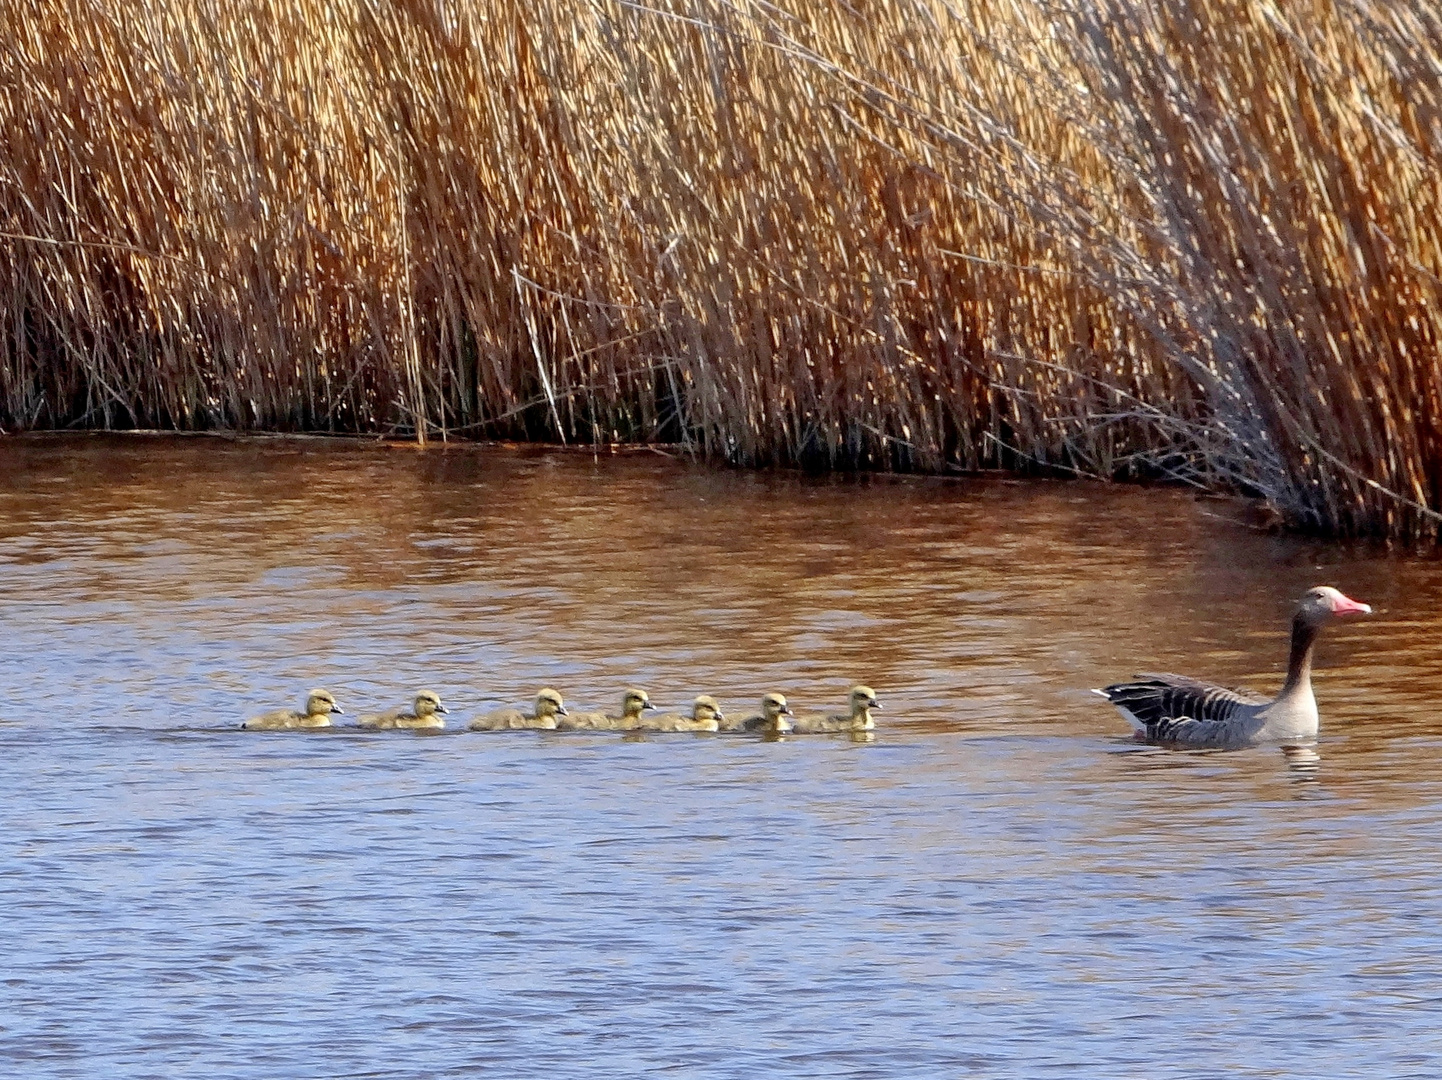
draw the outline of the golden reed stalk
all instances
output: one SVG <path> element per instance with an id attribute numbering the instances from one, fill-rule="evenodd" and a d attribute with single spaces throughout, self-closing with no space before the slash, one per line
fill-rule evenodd
<path id="1" fill-rule="evenodd" d="M 925 469 L 1056 468 L 1103 476 L 1157 476 L 1260 494 L 1302 527 L 1435 538 L 1442 504 L 1442 18 L 1427 0 L 1061 0 L 1046 4 L 967 0 L 783 0 L 198 0 L 9 0 L 0 11 L 0 414 L 5 427 L 229 428 L 680 442 L 732 460 Z"/>

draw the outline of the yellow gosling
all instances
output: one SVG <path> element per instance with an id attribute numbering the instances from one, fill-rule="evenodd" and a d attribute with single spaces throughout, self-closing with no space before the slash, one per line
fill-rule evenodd
<path id="1" fill-rule="evenodd" d="M 620 716 L 613 716 L 603 713 L 591 712 L 573 714 L 560 726 L 569 730 L 607 730 L 628 731 L 642 729 L 642 712 L 655 709 L 645 691 L 628 687 L 623 696 Z"/>
<path id="2" fill-rule="evenodd" d="M 782 693 L 770 692 L 761 699 L 761 713 L 745 717 L 739 725 L 741 730 L 761 733 L 765 735 L 775 736 L 792 732 L 792 724 L 789 718 L 794 715 Z"/>
<path id="3" fill-rule="evenodd" d="M 357 722 L 360 727 L 372 729 L 443 729 L 446 723 L 439 714 L 449 713 L 436 693 L 429 691 L 422 691 L 416 695 L 411 709 L 398 708 L 379 714 L 359 716 Z"/>
<path id="4" fill-rule="evenodd" d="M 304 712 L 288 709 L 274 710 L 244 721 L 240 728 L 247 730 L 282 730 L 322 728 L 331 726 L 330 713 L 342 714 L 343 710 L 339 707 L 331 693 L 323 689 L 313 689 L 308 695 Z"/>
<path id="5" fill-rule="evenodd" d="M 798 717 L 793 721 L 793 729 L 797 734 L 812 733 L 864 732 L 874 730 L 875 723 L 871 714 L 873 710 L 880 710 L 881 706 L 872 688 L 862 685 L 854 685 L 849 692 L 849 711 L 846 715 L 836 714 Z"/>
<path id="6" fill-rule="evenodd" d="M 552 688 L 543 688 L 536 696 L 533 710 L 529 715 L 515 708 L 497 710 L 473 719 L 467 727 L 472 731 L 521 730 L 555 730 L 558 726 L 558 717 L 568 716 L 561 694 Z"/>
<path id="7" fill-rule="evenodd" d="M 663 714 L 644 722 L 645 729 L 662 732 L 717 732 L 726 719 L 716 699 L 707 695 L 700 695 L 694 699 L 692 710 L 689 716 L 677 714 Z"/>

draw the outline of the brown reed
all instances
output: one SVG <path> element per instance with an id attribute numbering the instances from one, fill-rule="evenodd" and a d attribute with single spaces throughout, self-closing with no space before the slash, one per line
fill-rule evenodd
<path id="1" fill-rule="evenodd" d="M 588 0 L 200 0 L 14 0 L 0 8 L 0 407 L 5 427 L 227 428 L 681 443 L 729 460 L 915 469 L 1050 468 L 1106 477 L 1156 476 L 1263 496 L 1298 526 L 1436 538 L 1442 501 L 1442 17 L 1425 1 L 1073 0 L 1022 6 L 987 0 L 788 0 Z"/>

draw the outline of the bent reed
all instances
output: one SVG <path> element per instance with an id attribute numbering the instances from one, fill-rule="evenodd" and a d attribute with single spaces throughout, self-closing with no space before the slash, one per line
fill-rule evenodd
<path id="1" fill-rule="evenodd" d="M 14 0 L 0 11 L 0 424 L 9 429 L 74 427 L 274 430 L 674 443 L 736 462 L 935 470 L 1054 469 L 1104 477 L 1157 477 L 1262 496 L 1299 527 L 1436 538 L 1442 501 L 1442 15 L 1425 0 L 1353 5 L 1327 0 L 1065 0 L 1042 6 L 944 0 L 870 4 L 511 0 L 240 0 L 204 10 L 175 1 Z"/>

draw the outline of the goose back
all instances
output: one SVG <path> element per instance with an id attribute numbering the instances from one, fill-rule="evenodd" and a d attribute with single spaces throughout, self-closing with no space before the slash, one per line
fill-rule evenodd
<path id="1" fill-rule="evenodd" d="M 1237 690 L 1170 673 L 1142 674 L 1132 681 L 1110 685 L 1097 692 L 1109 700 L 1140 736 L 1155 742 L 1182 742 L 1192 745 L 1219 746 L 1248 740 L 1252 722 L 1269 703 L 1268 699 L 1247 691 Z"/>

